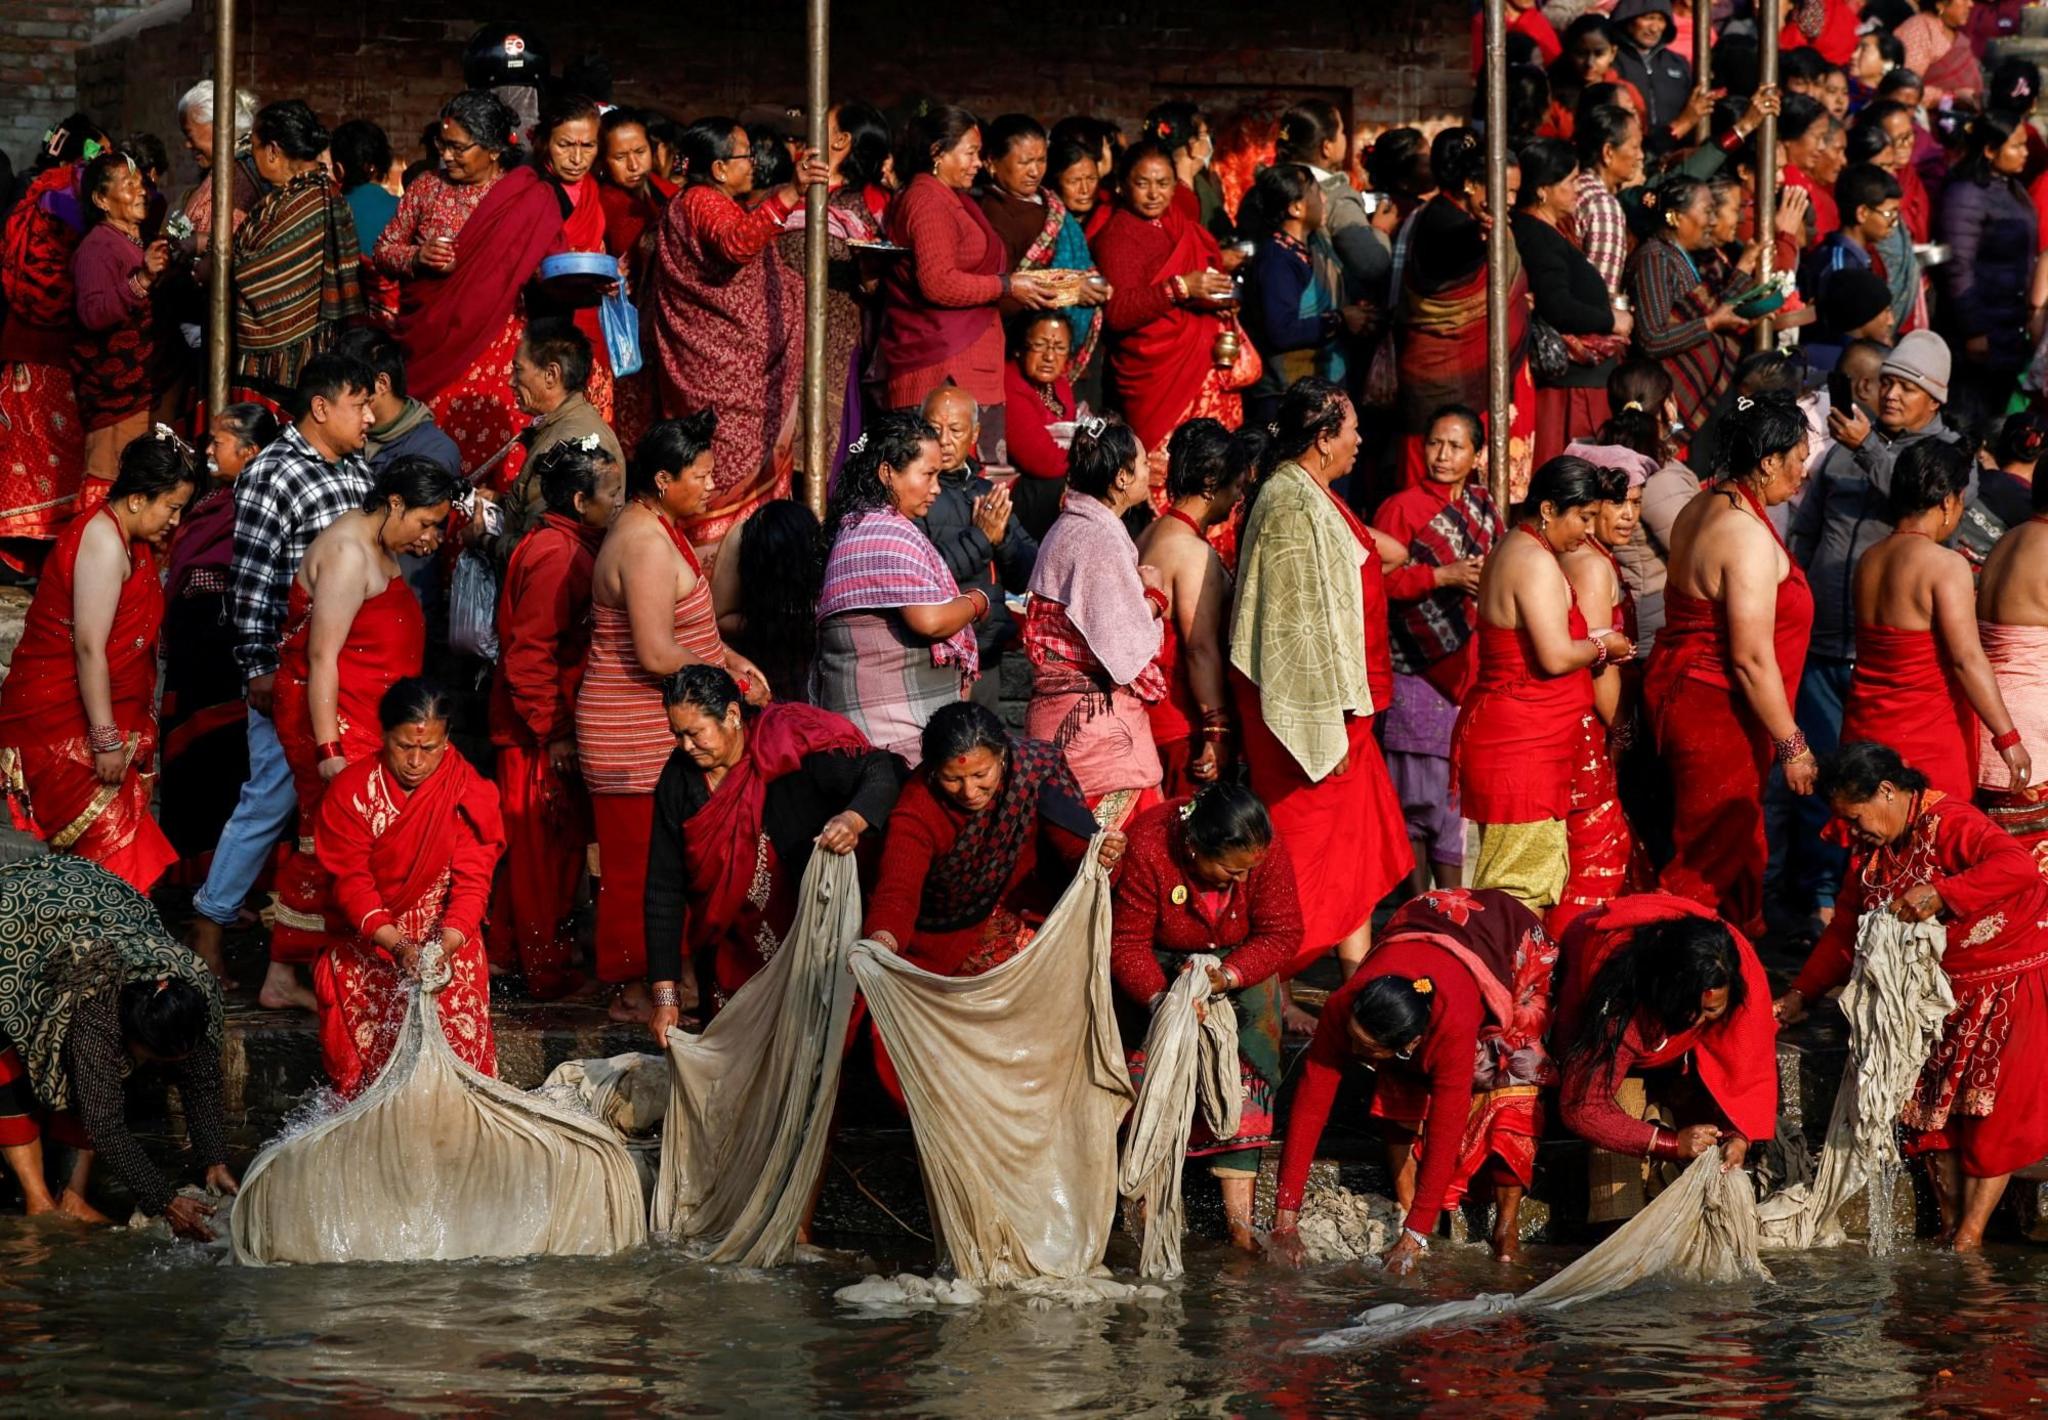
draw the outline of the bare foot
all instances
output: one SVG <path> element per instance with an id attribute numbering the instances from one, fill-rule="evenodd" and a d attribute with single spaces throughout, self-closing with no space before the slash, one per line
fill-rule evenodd
<path id="1" fill-rule="evenodd" d="M 608 1015 L 611 1020 L 621 1023 L 646 1023 L 651 1019 L 653 1003 L 646 987 L 638 982 L 626 984 L 612 999 L 608 1008 Z"/>
<path id="2" fill-rule="evenodd" d="M 1503 1236 L 1496 1233 L 1492 1239 L 1492 1248 L 1495 1261 L 1504 1264 L 1514 1264 L 1520 1262 L 1520 1239 L 1516 1236 Z"/>
<path id="3" fill-rule="evenodd" d="M 1318 1023 L 1317 1017 L 1301 1009 L 1289 1000 L 1283 1010 L 1283 1030 L 1286 1035 L 1294 1037 L 1312 1037 L 1315 1033 Z"/>
<path id="4" fill-rule="evenodd" d="M 257 997 L 259 1005 L 266 1009 L 300 1009 L 312 1012 L 318 1012 L 318 1002 L 313 992 L 302 984 L 293 965 L 287 963 L 271 962 Z"/>
<path id="5" fill-rule="evenodd" d="M 224 930 L 220 925 L 200 915 L 194 919 L 187 937 L 187 945 L 217 978 L 224 982 L 228 981 L 222 947 Z"/>
<path id="6" fill-rule="evenodd" d="M 1982 1250 L 1983 1242 L 1982 1233 L 1958 1229 L 1950 1244 L 1951 1251 L 1959 1254 L 1976 1253 Z"/>
<path id="7" fill-rule="evenodd" d="M 113 1220 L 99 1211 L 77 1193 L 67 1187 L 57 1205 L 56 1211 L 66 1217 L 89 1224 L 98 1225 L 110 1225 Z"/>
<path id="8" fill-rule="evenodd" d="M 1240 1251 L 1256 1255 L 1260 1249 L 1252 1227 L 1248 1224 L 1233 1221 L 1228 1224 L 1230 1246 Z"/>
<path id="9" fill-rule="evenodd" d="M 25 1199 L 25 1216 L 49 1215 L 58 1211 L 58 1203 L 45 1191 L 39 1196 Z"/>

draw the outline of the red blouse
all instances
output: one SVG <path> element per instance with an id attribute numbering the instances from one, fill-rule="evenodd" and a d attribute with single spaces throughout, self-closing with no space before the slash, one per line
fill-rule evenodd
<path id="1" fill-rule="evenodd" d="M 1118 986 L 1138 1003 L 1148 1003 L 1169 984 L 1154 952 L 1209 953 L 1224 956 L 1243 987 L 1259 983 L 1278 972 L 1302 946 L 1303 926 L 1294 873 L 1285 844 L 1277 838 L 1245 881 L 1229 889 L 1218 909 L 1189 872 L 1179 819 L 1186 800 L 1174 800 L 1145 812 L 1129 826 L 1127 849 L 1115 889 L 1111 971 Z"/>
<path id="2" fill-rule="evenodd" d="M 1064 379 L 1056 380 L 1051 390 L 1061 409 L 1057 417 L 1014 361 L 1005 364 L 1004 377 L 1006 421 L 1005 436 L 1008 462 L 1023 476 L 1044 479 L 1064 478 L 1067 471 L 1067 452 L 1052 437 L 1049 426 L 1055 422 L 1072 420 L 1075 415 L 1075 399 L 1070 382 Z"/>

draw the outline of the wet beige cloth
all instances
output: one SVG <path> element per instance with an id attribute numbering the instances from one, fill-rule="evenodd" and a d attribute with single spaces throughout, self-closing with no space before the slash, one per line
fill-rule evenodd
<path id="1" fill-rule="evenodd" d="M 1321 1351 L 1382 1342 L 1406 1334 L 1532 1310 L 1556 1311 L 1600 1298 L 1662 1275 L 1699 1283 L 1722 1284 L 1750 1278 L 1768 1280 L 1771 1275 L 1760 1260 L 1756 1205 L 1751 1180 L 1744 1170 L 1725 1171 L 1717 1150 L 1696 1158 L 1676 1182 L 1607 1239 L 1545 1282 L 1522 1294 L 1483 1294 L 1472 1299 L 1421 1307 L 1387 1304 L 1362 1313 L 1353 1325 L 1310 1340 L 1306 1349 Z"/>
<path id="2" fill-rule="evenodd" d="M 871 941 L 851 949 L 853 971 L 904 1088 L 942 1264 L 975 1284 L 1016 1282 L 1041 1277 L 1080 1279 L 1097 1272 L 1114 1224 L 1117 1186 L 1117 1130 L 1134 1097 L 1114 1016 L 1108 965 L 1111 931 L 1109 882 L 1092 845 L 1070 887 L 1026 949 L 978 977 L 936 977 Z"/>
<path id="3" fill-rule="evenodd" d="M 1197 954 L 1158 1001 L 1143 1045 L 1145 1070 L 1127 1128 L 1119 1172 L 1120 1192 L 1141 1205 L 1144 1219 L 1139 1272 L 1143 1277 L 1169 1279 L 1182 1275 L 1181 1242 L 1186 1221 L 1182 1195 L 1183 1165 L 1196 1109 L 1200 1109 L 1216 1140 L 1230 1140 L 1240 1128 L 1243 1094 L 1238 1058 L 1236 1013 L 1227 996 L 1211 996 L 1208 971 L 1221 963 L 1213 955 Z M 1205 1015 L 1198 1020 L 1196 1006 L 1205 1005 Z"/>
<path id="4" fill-rule="evenodd" d="M 668 1043 L 670 1091 L 652 1218 L 654 1231 L 695 1243 L 708 1261 L 772 1267 L 790 1259 L 823 1165 L 855 987 L 844 959 L 860 928 L 861 902 L 853 856 L 814 851 L 801 884 L 799 913 L 791 932 L 760 972 L 737 991 L 700 1035 L 672 1030 Z"/>
<path id="5" fill-rule="evenodd" d="M 431 986 L 415 991 L 390 1060 L 365 1093 L 333 1115 L 264 1149 L 245 1174 L 230 1226 L 235 1258 L 247 1264 L 442 1260 L 539 1255 L 611 1255 L 646 1241 L 641 1188 L 625 1148 L 606 1125 L 487 1078 L 460 1061 L 447 1044 L 432 994 L 447 980 L 428 959 L 422 973 Z"/>
<path id="6" fill-rule="evenodd" d="M 535 1093 L 551 1102 L 578 1109 L 604 1122 L 628 1142 L 655 1137 L 660 1132 L 669 1102 L 669 1082 L 665 1056 L 627 1052 L 613 1057 L 569 1060 L 555 1067 Z"/>
<path id="7" fill-rule="evenodd" d="M 1839 1087 L 1815 1179 L 1777 1192 L 1758 1206 L 1765 1248 L 1796 1249 L 1839 1244 L 1845 1237 L 1837 1215 L 1844 1204 L 1864 1190 L 1884 1167 L 1901 1162 L 1894 1126 L 1956 1002 L 1941 963 L 1947 934 L 1940 922 L 1904 923 L 1887 909 L 1860 918 L 1851 974 L 1839 1000 L 1850 1030 L 1850 1061 Z M 1873 1238 L 1883 1232 L 1873 1220 Z"/>

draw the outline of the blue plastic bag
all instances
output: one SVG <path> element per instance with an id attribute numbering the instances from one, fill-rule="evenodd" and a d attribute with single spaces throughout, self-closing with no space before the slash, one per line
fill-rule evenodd
<path id="1" fill-rule="evenodd" d="M 638 373 L 642 367 L 638 313 L 622 286 L 611 295 L 601 298 L 599 310 L 602 331 L 605 337 L 614 377 L 624 377 Z"/>

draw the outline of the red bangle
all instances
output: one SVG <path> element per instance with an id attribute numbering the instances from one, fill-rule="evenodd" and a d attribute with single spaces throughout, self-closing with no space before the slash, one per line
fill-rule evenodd
<path id="1" fill-rule="evenodd" d="M 2022 739 L 2020 728 L 2015 727 L 2010 730 L 1993 738 L 1992 743 L 1994 750 L 2002 752 L 2020 744 Z"/>
<path id="2" fill-rule="evenodd" d="M 330 741 L 318 744 L 316 751 L 318 759 L 323 762 L 329 759 L 341 758 L 347 759 L 342 746 L 339 742 Z"/>
<path id="3" fill-rule="evenodd" d="M 1164 618 L 1170 610 L 1170 603 L 1164 592 L 1157 588 L 1147 587 L 1144 591 L 1144 598 L 1155 608 L 1157 616 Z"/>

